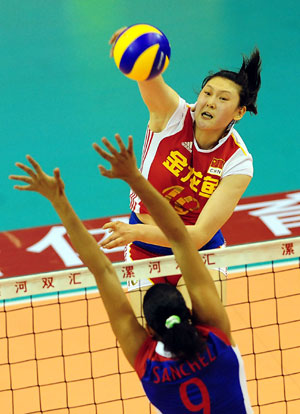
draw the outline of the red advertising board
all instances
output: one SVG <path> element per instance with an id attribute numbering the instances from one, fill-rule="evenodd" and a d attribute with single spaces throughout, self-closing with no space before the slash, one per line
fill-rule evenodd
<path id="1" fill-rule="evenodd" d="M 77 254 L 72 248 L 63 225 L 54 225 L 0 233 L 0 277 L 7 277 L 54 271 L 82 266 L 82 263 Z M 296 236 L 300 236 L 300 191 L 281 193 L 263 196 L 245 198 L 241 200 L 231 217 L 222 229 L 228 246 Z M 83 221 L 98 242 L 108 234 L 102 228 L 103 224 L 109 221 L 118 220 L 129 221 L 127 216 L 109 217 Z M 123 247 L 105 251 L 112 262 L 123 261 Z"/>
<path id="2" fill-rule="evenodd" d="M 234 245 L 264 241 L 290 237 L 300 236 L 300 191 L 294 191 L 292 192 L 280 193 L 255 197 L 244 198 L 240 201 L 233 214 L 226 224 L 221 228 L 226 239 L 227 245 Z"/>

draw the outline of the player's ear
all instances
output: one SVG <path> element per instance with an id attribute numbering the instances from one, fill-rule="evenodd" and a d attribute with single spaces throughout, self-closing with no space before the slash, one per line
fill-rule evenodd
<path id="1" fill-rule="evenodd" d="M 233 119 L 236 121 L 237 121 L 241 120 L 244 115 L 245 114 L 247 110 L 246 106 L 242 106 L 237 109 L 236 114 Z"/>
<path id="2" fill-rule="evenodd" d="M 149 336 L 153 337 L 155 336 L 155 332 L 146 322 L 146 328 L 145 326 L 146 332 L 147 332 Z"/>

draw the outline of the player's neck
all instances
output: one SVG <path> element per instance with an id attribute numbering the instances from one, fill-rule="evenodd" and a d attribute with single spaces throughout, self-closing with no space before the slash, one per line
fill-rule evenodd
<path id="1" fill-rule="evenodd" d="M 224 134 L 224 130 L 206 130 L 196 129 L 195 133 L 195 137 L 199 147 L 202 149 L 207 150 L 214 148 L 217 144 Z"/>

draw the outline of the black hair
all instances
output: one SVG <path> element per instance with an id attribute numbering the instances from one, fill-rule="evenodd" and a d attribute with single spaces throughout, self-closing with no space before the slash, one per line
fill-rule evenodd
<path id="1" fill-rule="evenodd" d="M 261 78 L 260 74 L 261 70 L 261 60 L 259 51 L 256 47 L 251 54 L 250 58 L 243 56 L 243 63 L 239 71 L 239 72 L 228 71 L 223 69 L 215 73 L 208 75 L 203 81 L 202 86 L 202 90 L 208 81 L 215 77 L 221 77 L 226 78 L 232 81 L 241 87 L 240 96 L 240 101 L 239 106 L 246 106 L 247 111 L 257 114 L 257 107 L 256 103 L 257 95 L 261 85 Z"/>
<path id="2" fill-rule="evenodd" d="M 182 295 L 175 286 L 168 284 L 155 284 L 146 292 L 143 303 L 144 314 L 148 325 L 156 332 L 155 339 L 160 340 L 165 345 L 165 350 L 170 352 L 178 359 L 182 361 L 196 359 L 197 355 L 204 351 L 206 340 L 195 327 L 195 320 L 187 307 Z M 178 315 L 182 321 L 178 324 L 174 324 L 172 328 L 167 329 L 165 325 L 166 321 L 172 315 Z"/>

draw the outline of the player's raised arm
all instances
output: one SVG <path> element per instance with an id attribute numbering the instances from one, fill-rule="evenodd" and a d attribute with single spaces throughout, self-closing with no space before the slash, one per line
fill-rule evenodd
<path id="1" fill-rule="evenodd" d="M 138 82 L 139 89 L 142 97 L 149 111 L 149 128 L 154 132 L 159 132 L 163 130 L 166 126 L 173 113 L 174 113 L 179 103 L 179 97 L 177 93 L 166 83 L 161 75 L 149 81 Z"/>
<path id="2" fill-rule="evenodd" d="M 149 123 L 149 127 L 153 132 L 158 132 L 164 129 L 168 121 L 177 108 L 179 101 L 179 95 L 166 83 L 161 75 L 159 75 L 151 79 L 143 81 L 137 81 L 142 98 L 148 109 L 150 118 Z M 113 56 L 115 44 L 119 36 L 128 28 L 122 27 L 113 34 L 109 42 L 111 46 L 110 56 Z"/>
<path id="3" fill-rule="evenodd" d="M 120 137 L 117 133 L 116 138 L 120 149 L 119 153 L 106 138 L 103 138 L 103 142 L 108 149 L 109 153 L 100 148 L 98 144 L 93 144 L 96 151 L 105 159 L 110 162 L 112 168 L 109 170 L 100 165 L 99 168 L 102 175 L 111 178 L 120 178 L 127 182 L 134 191 L 144 202 L 156 223 L 161 229 L 169 240 L 177 261 L 180 267 L 190 295 L 194 311 L 198 317 L 200 322 L 212 325 L 222 329 L 231 339 L 229 321 L 227 315 L 217 293 L 215 286 L 209 273 L 193 243 L 182 221 L 171 206 L 141 174 L 137 168 L 133 151 L 133 146 L 132 137 L 129 137 L 129 144 L 127 149 Z"/>
<path id="4" fill-rule="evenodd" d="M 45 173 L 40 166 L 29 154 L 26 159 L 30 162 L 31 167 L 21 163 L 16 163 L 16 166 L 26 173 L 26 175 L 12 175 L 8 178 L 22 182 L 26 185 L 15 185 L 14 188 L 21 190 L 38 192 L 50 201 L 60 218 L 69 235 L 72 245 L 79 255 L 84 264 L 88 267 L 95 277 L 104 305 L 106 309 L 114 332 L 128 360 L 133 366 L 137 352 L 147 336 L 146 331 L 138 322 L 122 288 L 120 282 L 110 261 L 100 249 L 95 239 L 87 230 L 74 211 L 65 194 L 64 189 L 64 185 L 58 167 L 54 171 L 54 176 L 50 176 Z"/>

